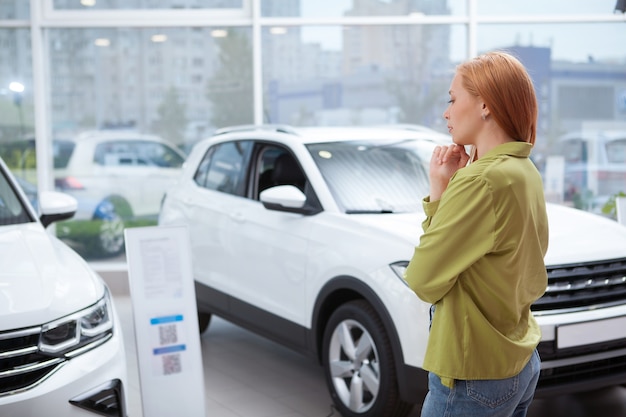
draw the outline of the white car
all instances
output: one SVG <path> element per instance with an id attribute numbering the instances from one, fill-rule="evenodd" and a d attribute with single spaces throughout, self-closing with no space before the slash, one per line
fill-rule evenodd
<path id="1" fill-rule="evenodd" d="M 124 248 L 123 230 L 133 222 L 156 222 L 161 200 L 167 188 L 171 186 L 180 173 L 185 157 L 184 153 L 160 137 L 123 130 L 103 130 L 85 132 L 79 135 L 53 139 L 53 164 L 56 189 L 75 197 L 78 202 L 77 211 L 71 223 L 57 226 L 57 235 L 88 257 L 109 257 L 121 254 Z M 32 182 L 36 179 L 34 167 L 27 162 L 34 159 L 35 143 L 33 139 L 0 145 L 3 154 L 10 155 L 17 151 L 21 153 L 19 162 L 23 166 L 12 166 L 15 173 Z"/>
<path id="2" fill-rule="evenodd" d="M 428 166 L 435 143 L 450 143 L 449 137 L 428 130 L 403 127 L 293 128 L 282 126 L 242 126 L 218 131 L 214 136 L 198 143 L 189 155 L 180 182 L 167 192 L 159 219 L 160 225 L 189 225 L 201 332 L 208 326 L 212 313 L 320 360 L 331 396 L 341 416 L 405 416 L 416 403 L 421 403 L 427 389 L 426 371 L 421 370 L 428 336 L 429 309 L 404 282 L 403 273 L 420 238 L 423 215 L 421 199 L 428 193 Z M 550 245 L 546 259 L 549 278 L 547 293 L 533 308 L 544 335 L 539 348 L 543 361 L 538 396 L 626 383 L 626 229 L 612 220 L 562 206 L 549 205 Z"/>
<path id="3" fill-rule="evenodd" d="M 52 222 L 69 218 L 77 208 L 75 198 L 56 192 L 42 193 L 39 204 L 41 214 L 39 218 L 0 158 L 0 416 L 38 417 L 47 415 L 84 417 L 99 415 L 126 417 L 125 392 L 127 381 L 125 352 L 120 324 L 107 286 L 82 258 L 58 239 L 47 232 L 44 227 Z"/>

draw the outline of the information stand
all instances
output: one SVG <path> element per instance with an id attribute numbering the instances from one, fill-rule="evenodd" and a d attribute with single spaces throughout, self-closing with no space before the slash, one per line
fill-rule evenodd
<path id="1" fill-rule="evenodd" d="M 125 237 L 131 300 L 133 312 L 143 416 L 148 417 L 169 417 L 174 416 L 205 417 L 204 383 L 191 255 L 188 229 L 183 226 L 170 227 L 145 227 L 125 229 Z"/>

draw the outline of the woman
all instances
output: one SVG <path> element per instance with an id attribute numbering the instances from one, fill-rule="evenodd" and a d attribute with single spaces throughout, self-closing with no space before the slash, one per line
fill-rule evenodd
<path id="1" fill-rule="evenodd" d="M 547 276 L 544 261 L 548 240 L 548 225 L 541 176 L 529 158 L 536 137 L 537 103 L 531 79 L 522 64 L 510 54 L 492 51 L 458 66 L 450 88 L 450 103 L 444 114 L 454 145 L 435 148 L 430 164 L 430 193 L 423 203 L 427 217 L 423 224 L 424 233 L 406 272 L 406 279 L 411 287 L 422 300 L 433 304 L 431 327 L 423 368 L 429 371 L 429 390 L 422 409 L 422 416 L 525 416 L 532 400 L 539 375 L 540 363 L 536 348 L 542 334 L 529 308 L 546 290 Z M 470 146 L 476 153 L 471 162 L 464 146 Z"/>

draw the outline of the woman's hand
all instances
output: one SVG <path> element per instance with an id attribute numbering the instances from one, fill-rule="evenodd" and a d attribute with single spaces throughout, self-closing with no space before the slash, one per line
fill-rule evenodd
<path id="1" fill-rule="evenodd" d="M 440 199 L 448 184 L 450 179 L 458 169 L 465 167 L 469 159 L 469 155 L 466 152 L 464 146 L 454 144 L 449 146 L 437 146 L 434 150 L 431 158 L 429 171 L 430 181 L 430 201 L 435 201 Z"/>

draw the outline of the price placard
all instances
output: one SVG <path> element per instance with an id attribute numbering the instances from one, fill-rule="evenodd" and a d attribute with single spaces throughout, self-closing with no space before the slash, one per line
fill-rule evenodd
<path id="1" fill-rule="evenodd" d="M 132 304 L 140 382 L 143 415 L 147 417 L 169 417 L 175 415 L 198 417 L 206 416 L 205 410 L 203 370 L 197 316 L 190 243 L 188 229 L 183 226 L 169 227 L 145 227 L 125 229 L 125 237 L 130 289 Z"/>

